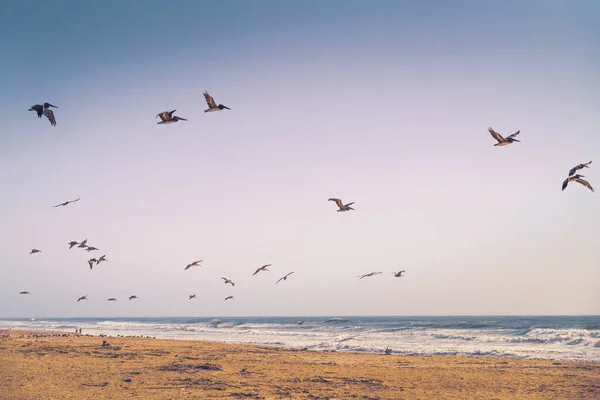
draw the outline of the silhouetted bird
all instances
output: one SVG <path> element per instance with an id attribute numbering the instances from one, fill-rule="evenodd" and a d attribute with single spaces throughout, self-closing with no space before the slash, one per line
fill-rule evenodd
<path id="1" fill-rule="evenodd" d="M 69 247 L 69 249 L 73 249 L 71 248 L 74 247 L 74 246 L 79 244 L 79 242 L 73 241 L 72 241 L 68 243 Z"/>
<path id="2" fill-rule="evenodd" d="M 86 295 L 84 296 L 83 296 L 77 299 L 77 303 L 78 302 L 82 300 L 88 300 L 87 297 L 87 295 Z"/>
<path id="3" fill-rule="evenodd" d="M 293 274 L 295 272 L 293 271 L 291 272 L 279 279 L 276 283 L 276 284 L 283 280 L 284 281 L 286 281 L 289 275 Z"/>
<path id="4" fill-rule="evenodd" d="M 104 262 L 108 261 L 105 257 L 105 255 L 103 255 L 96 261 L 96 265 L 101 264 L 99 263 Z"/>
<path id="5" fill-rule="evenodd" d="M 519 135 L 520 131 L 518 131 L 510 135 L 506 138 L 505 138 L 497 132 L 495 131 L 490 127 L 491 128 L 488 128 L 489 133 L 499 142 L 493 145 L 496 146 L 504 146 L 510 144 L 514 142 L 520 142 L 520 141 L 514 138 L 518 135 Z"/>
<path id="6" fill-rule="evenodd" d="M 569 176 L 571 176 L 577 171 L 584 168 L 590 168 L 587 166 L 593 162 L 591 161 L 587 163 L 580 164 L 572 168 L 569 172 Z"/>
<path id="7" fill-rule="evenodd" d="M 207 91 L 205 91 L 204 94 L 205 99 L 209 108 L 204 113 L 209 112 L 220 111 L 224 109 L 226 109 L 231 110 L 231 109 L 221 104 L 217 105 L 212 96 L 209 95 Z"/>
<path id="8" fill-rule="evenodd" d="M 364 277 L 369 277 L 379 274 L 381 274 L 381 272 L 372 272 L 367 274 L 361 275 L 359 275 L 358 278 L 361 279 L 366 278 Z"/>
<path id="9" fill-rule="evenodd" d="M 63 206 L 67 206 L 68 204 L 76 202 L 80 200 L 80 198 L 77 199 L 68 201 L 67 201 L 63 203 L 58 204 L 53 206 L 54 208 Z"/>
<path id="10" fill-rule="evenodd" d="M 233 286 L 235 286 L 235 283 L 232 281 L 224 277 L 221 277 L 221 279 L 223 279 L 225 284 L 229 284 L 228 283 L 232 285 Z"/>
<path id="11" fill-rule="evenodd" d="M 49 109 L 51 108 L 49 107 L 59 108 L 49 103 L 44 103 L 43 105 L 37 104 L 33 106 L 28 110 L 31 111 L 36 111 L 39 119 L 43 114 L 47 117 L 50 122 L 52 126 L 56 126 L 56 122 L 53 111 Z"/>
<path id="12" fill-rule="evenodd" d="M 95 246 L 86 246 L 88 247 L 84 250 L 89 252 L 90 251 L 100 250 L 99 249 L 94 247 Z"/>
<path id="13" fill-rule="evenodd" d="M 224 299 L 226 301 L 230 299 L 231 299 L 235 298 L 233 296 L 229 296 Z"/>
<path id="14" fill-rule="evenodd" d="M 135 295 L 131 295 L 133 296 L 129 296 L 129 300 L 136 299 L 137 299 L 139 298 Z"/>
<path id="15" fill-rule="evenodd" d="M 85 248 L 87 247 L 86 242 L 87 244 L 87 239 L 85 239 L 85 240 L 81 242 L 78 246 L 80 248 Z"/>
<path id="16" fill-rule="evenodd" d="M 196 294 L 192 294 L 194 295 L 189 295 L 189 300 L 194 299 L 192 298 L 196 298 Z"/>
<path id="17" fill-rule="evenodd" d="M 161 121 L 156 124 L 169 124 L 177 122 L 180 120 L 186 121 L 188 120 L 177 116 L 173 116 L 173 113 L 177 110 L 172 110 L 174 111 L 166 111 L 162 112 L 157 115 L 157 118 L 160 117 Z"/>
<path id="18" fill-rule="evenodd" d="M 41 250 L 35 249 L 35 248 L 31 250 L 30 253 L 31 254 L 33 254 L 41 252 Z"/>
<path id="19" fill-rule="evenodd" d="M 23 291 L 18 294 L 23 295 L 27 295 L 31 293 L 27 291 Z"/>
<path id="20" fill-rule="evenodd" d="M 402 277 L 403 275 L 404 272 L 405 274 L 405 270 L 401 270 L 401 271 L 391 273 L 396 277 Z"/>
<path id="21" fill-rule="evenodd" d="M 184 269 L 185 270 L 189 269 L 190 268 L 195 266 L 199 266 L 199 264 L 204 260 L 197 260 L 199 261 L 194 261 L 186 266 Z"/>
<path id="22" fill-rule="evenodd" d="M 589 182 L 581 178 L 585 176 L 577 174 L 575 175 L 570 177 L 565 180 L 562 185 L 563 192 L 566 188 L 569 182 L 574 181 L 579 183 L 590 189 L 593 193 L 595 191 Z"/>
<path id="23" fill-rule="evenodd" d="M 115 298 L 111 298 L 107 299 L 107 301 L 117 301 L 117 299 Z"/>
<path id="24" fill-rule="evenodd" d="M 88 261 L 88 262 L 90 269 L 94 269 L 93 268 L 94 263 L 97 263 L 97 259 L 93 258 L 89 260 Z"/>
<path id="25" fill-rule="evenodd" d="M 337 205 L 339 209 L 336 211 L 341 212 L 343 212 L 351 210 L 355 210 L 351 207 L 349 207 L 355 203 L 353 202 L 349 203 L 344 205 L 341 200 L 342 199 L 336 198 L 329 198 L 328 201 L 334 201 Z"/>
<path id="26" fill-rule="evenodd" d="M 267 267 L 271 266 L 273 264 L 266 264 L 259 268 L 252 274 L 253 276 L 262 271 L 270 271 Z"/>

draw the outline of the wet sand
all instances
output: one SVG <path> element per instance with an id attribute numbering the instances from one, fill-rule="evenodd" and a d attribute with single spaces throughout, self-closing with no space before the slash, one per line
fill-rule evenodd
<path id="1" fill-rule="evenodd" d="M 293 350 L 258 346 L 128 337 L 111 337 L 4 330 L 0 332 L 0 399 L 243 399 L 554 399 L 600 399 L 600 363 L 526 360 L 487 357 L 413 356 Z"/>

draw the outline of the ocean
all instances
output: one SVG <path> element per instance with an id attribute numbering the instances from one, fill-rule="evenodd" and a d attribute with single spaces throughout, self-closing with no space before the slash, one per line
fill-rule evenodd
<path id="1" fill-rule="evenodd" d="M 23 329 L 37 331 L 60 331 L 73 332 L 77 328 L 82 328 L 84 334 L 95 334 L 133 336 L 148 336 L 165 339 L 214 341 L 226 343 L 251 344 L 318 350 L 382 353 L 388 347 L 393 354 L 416 355 L 445 355 L 488 356 L 600 362 L 600 316 L 516 316 L 385 317 L 233 317 L 211 318 L 177 317 L 147 318 L 56 318 L 0 319 L 0 329 Z M 298 320 L 305 321 L 299 325 Z"/>

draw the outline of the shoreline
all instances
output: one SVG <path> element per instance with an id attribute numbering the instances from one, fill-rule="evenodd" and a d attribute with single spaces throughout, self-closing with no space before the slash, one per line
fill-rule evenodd
<path id="1" fill-rule="evenodd" d="M 108 399 L 251 398 L 277 399 L 284 398 L 302 399 L 315 398 L 332 399 L 361 398 L 379 399 L 442 398 L 512 399 L 517 398 L 540 399 L 598 399 L 600 391 L 600 364 L 589 362 L 538 360 L 482 356 L 421 356 L 292 349 L 258 345 L 235 344 L 190 340 L 155 339 L 146 337 L 81 335 L 67 332 L 48 332 L 8 329 L 0 331 L 0 399 L 36 399 L 41 397 L 67 399 L 104 398 Z"/>

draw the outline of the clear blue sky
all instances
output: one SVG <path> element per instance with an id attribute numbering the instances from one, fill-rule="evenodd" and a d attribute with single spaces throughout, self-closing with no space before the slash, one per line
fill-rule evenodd
<path id="1" fill-rule="evenodd" d="M 56 1 L 42 5 L 17 1 L 0 2 L 1 97 L 0 170 L 0 317 L 59 316 L 283 315 L 600 314 L 599 195 L 573 183 L 562 193 L 559 186 L 573 165 L 595 160 L 583 173 L 600 190 L 600 3 L 593 1 L 344 1 L 116 2 Z M 499 148 L 486 130 L 490 125 L 505 135 L 520 129 L 522 142 Z M 26 109 L 43 101 L 55 104 L 56 128 Z M 233 110 L 205 115 L 204 89 Z M 157 126 L 155 114 L 170 109 L 190 121 Z M 329 196 L 355 202 L 356 211 L 338 214 Z M 68 241 L 85 239 L 101 251 L 92 253 L 67 248 Z M 89 271 L 86 260 L 104 254 L 109 261 Z M 383 270 L 383 275 L 358 281 L 357 274 Z M 82 201 L 60 209 L 51 206 L 80 196 Z M 271 271 L 250 276 L 257 267 L 272 262 Z M 185 264 L 203 258 L 203 266 L 184 271 Z M 390 272 L 405 268 L 407 277 L 395 280 Z M 288 281 L 275 285 L 277 278 L 296 270 Z M 235 288 L 222 284 L 221 275 L 236 281 Z M 125 301 L 131 293 L 141 297 L 137 302 Z M 87 293 L 89 302 L 74 302 Z M 28 255 L 33 247 L 43 253 Z M 195 292 L 199 301 L 186 299 Z"/>

